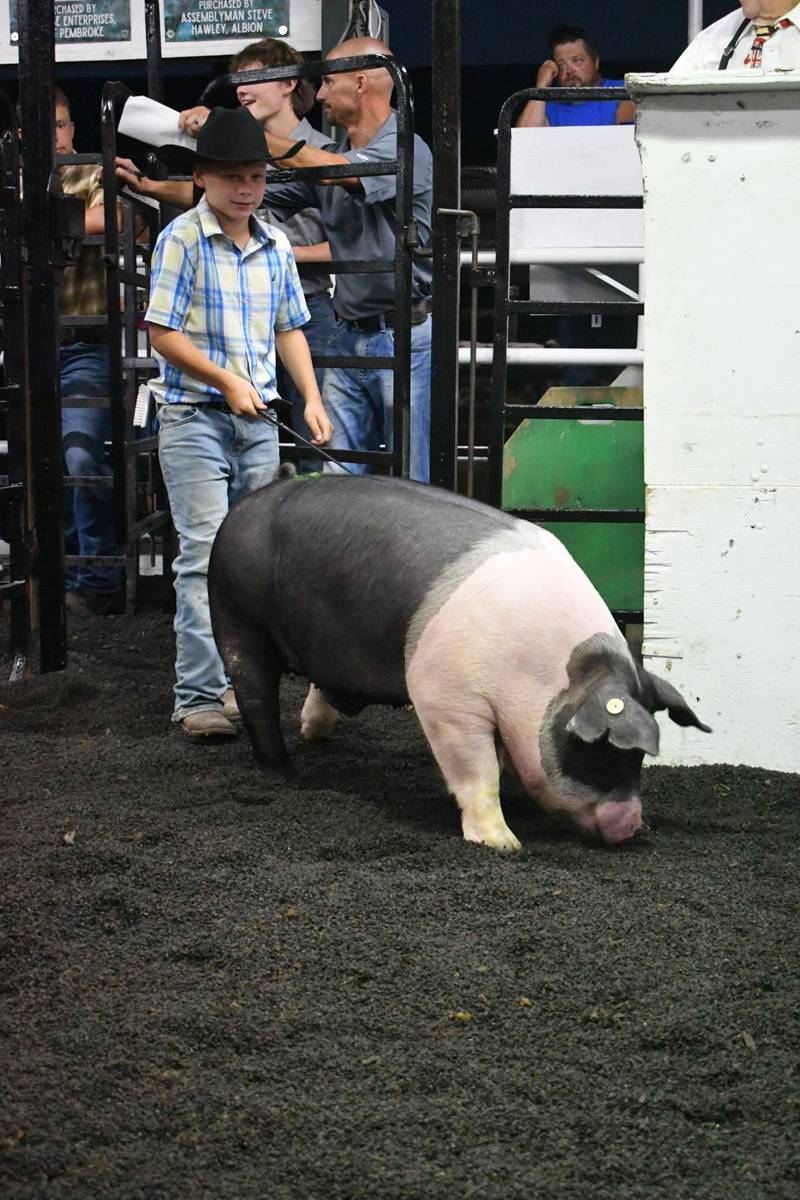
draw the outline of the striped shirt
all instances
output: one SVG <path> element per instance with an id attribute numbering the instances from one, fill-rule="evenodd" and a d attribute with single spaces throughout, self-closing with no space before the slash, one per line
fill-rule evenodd
<path id="1" fill-rule="evenodd" d="M 222 230 L 204 195 L 197 206 L 175 220 L 159 234 L 153 257 L 149 306 L 145 318 L 150 323 L 183 332 L 211 362 L 250 382 L 266 404 L 278 395 L 276 384 L 275 333 L 299 328 L 310 320 L 290 245 L 284 233 L 252 217 L 250 239 L 243 251 Z M 221 393 L 158 356 L 162 374 L 149 384 L 159 403 L 200 403 L 221 398 Z"/>

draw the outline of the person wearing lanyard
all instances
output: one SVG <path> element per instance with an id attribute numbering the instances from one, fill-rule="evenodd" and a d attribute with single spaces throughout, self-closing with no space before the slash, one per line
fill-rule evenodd
<path id="1" fill-rule="evenodd" d="M 738 71 L 754 70 L 763 73 L 800 71 L 800 5 L 789 0 L 742 0 L 741 7 L 703 30 L 690 44 L 671 68 L 670 74 L 731 69 Z"/>

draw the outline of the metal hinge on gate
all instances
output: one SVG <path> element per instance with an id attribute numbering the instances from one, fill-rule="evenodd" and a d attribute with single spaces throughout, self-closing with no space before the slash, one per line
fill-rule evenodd
<path id="1" fill-rule="evenodd" d="M 432 242 L 426 247 L 420 247 L 418 225 L 416 220 L 412 218 L 409 222 L 407 231 L 406 242 L 407 248 L 417 257 L 431 257 L 433 252 L 432 246 Z"/>
<path id="2" fill-rule="evenodd" d="M 493 267 L 482 266 L 476 268 L 470 272 L 470 285 L 473 287 L 482 287 L 480 286 L 494 287 L 497 279 L 496 269 Z"/>

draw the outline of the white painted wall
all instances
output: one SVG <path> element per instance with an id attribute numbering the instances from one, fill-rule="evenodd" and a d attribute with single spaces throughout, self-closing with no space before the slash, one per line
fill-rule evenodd
<path id="1" fill-rule="evenodd" d="M 691 764 L 722 762 L 800 772 L 800 242 L 800 81 L 714 76 L 685 77 L 629 76 L 625 82 L 638 101 L 637 133 L 645 184 L 645 255 L 648 283 L 645 322 L 645 475 L 647 498 L 644 656 L 648 667 L 670 679 L 715 729 L 711 737 L 662 722 L 662 762 Z"/>

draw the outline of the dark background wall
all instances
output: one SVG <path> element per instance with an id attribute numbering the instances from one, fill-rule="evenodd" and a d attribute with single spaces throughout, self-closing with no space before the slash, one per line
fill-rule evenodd
<path id="1" fill-rule="evenodd" d="M 590 29 L 601 49 L 603 73 L 615 79 L 628 71 L 666 71 L 687 43 L 687 0 L 535 0 L 492 0 L 491 4 L 462 0 L 462 159 L 465 164 L 492 163 L 496 151 L 493 133 L 502 102 L 515 91 L 534 84 L 537 65 L 545 58 L 547 33 L 556 22 L 580 23 Z M 431 0 L 381 0 L 390 15 L 392 49 L 410 70 L 415 97 L 418 132 L 430 141 L 431 117 Z M 56 76 L 70 97 L 77 126 L 76 149 L 90 151 L 99 145 L 99 100 L 104 79 L 119 78 L 133 93 L 146 91 L 143 63 L 119 63 L 99 66 L 90 64 L 60 64 Z M 165 102 L 179 109 L 192 105 L 207 82 L 225 68 L 225 59 L 168 60 L 164 65 Z M 704 0 L 704 24 L 708 24 L 736 8 L 735 0 Z M 16 98 L 16 67 L 0 67 L 0 85 Z"/>
<path id="2" fill-rule="evenodd" d="M 487 66 L 517 63 L 539 63 L 545 55 L 547 31 L 558 22 L 581 24 L 592 30 L 605 59 L 629 63 L 630 70 L 641 61 L 660 61 L 669 66 L 686 45 L 688 0 L 539 0 L 493 0 L 483 3 L 465 0 L 462 4 L 463 64 Z M 410 66 L 430 64 L 430 0 L 380 0 L 391 16 L 393 49 Z M 736 0 L 704 0 L 704 24 L 709 24 L 737 7 Z"/>

